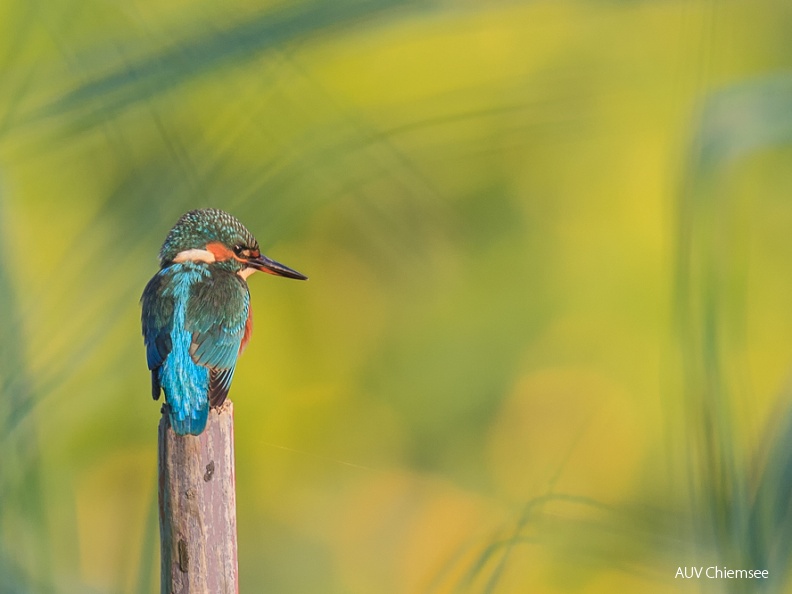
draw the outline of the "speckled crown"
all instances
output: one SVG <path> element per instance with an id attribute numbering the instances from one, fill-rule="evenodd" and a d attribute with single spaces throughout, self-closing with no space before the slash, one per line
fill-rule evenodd
<path id="1" fill-rule="evenodd" d="M 253 249 L 259 249 L 258 243 L 251 233 L 236 217 L 222 210 L 209 208 L 190 211 L 181 216 L 177 222 L 167 235 L 159 254 L 161 266 L 165 266 L 173 260 L 180 252 L 191 249 L 204 249 L 209 242 L 220 242 L 232 248 L 236 245 L 240 245 Z"/>

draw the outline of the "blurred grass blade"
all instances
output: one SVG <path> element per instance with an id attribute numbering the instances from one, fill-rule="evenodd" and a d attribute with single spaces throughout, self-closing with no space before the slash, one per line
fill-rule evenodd
<path id="1" fill-rule="evenodd" d="M 278 11 L 264 12 L 239 23 L 226 30 L 214 31 L 189 39 L 178 41 L 175 45 L 119 68 L 106 75 L 99 76 L 70 91 L 47 107 L 42 114 L 56 116 L 75 111 L 87 114 L 88 121 L 95 123 L 141 100 L 148 100 L 190 80 L 238 62 L 251 60 L 265 51 L 286 46 L 322 33 L 333 27 L 345 26 L 376 15 L 388 9 L 416 4 L 414 0 L 370 0 L 366 1 L 324 2 L 307 2 L 288 5 Z"/>
<path id="2" fill-rule="evenodd" d="M 4 461 L 0 466 L 0 519 L 9 532 L 17 534 L 17 546 L 13 552 L 35 559 L 35 578 L 39 592 L 49 592 L 51 587 L 51 554 L 44 510 L 39 448 L 35 426 L 30 426 L 27 431 L 18 433 L 13 440 L 3 443 Z M 19 309 L 18 290 L 13 281 L 5 257 L 14 251 L 7 248 L 5 233 L 8 228 L 7 211 L 3 193 L 0 187 L 0 288 L 0 295 L 4 296 L 0 314 L 0 379 L 0 442 L 32 407 L 34 401 L 25 353 L 26 340 L 23 329 L 24 321 Z M 35 546 L 30 546 L 29 536 L 35 536 Z M 33 574 L 31 568 L 27 567 L 21 572 Z M 0 563 L 7 565 L 8 561 L 0 557 Z"/>
<path id="3" fill-rule="evenodd" d="M 693 537 L 702 555 L 710 555 L 731 567 L 757 567 L 770 570 L 774 588 L 781 590 L 786 582 L 790 557 L 788 508 L 792 471 L 792 461 L 788 453 L 792 434 L 787 430 L 775 435 L 777 440 L 769 445 L 767 466 L 759 484 L 752 484 L 747 445 L 741 441 L 740 421 L 734 417 L 733 370 L 726 371 L 733 347 L 726 337 L 734 334 L 730 329 L 737 322 L 734 309 L 727 306 L 727 299 L 739 274 L 729 224 L 734 207 L 720 183 L 734 164 L 760 151 L 792 143 L 792 75 L 784 74 L 740 83 L 717 92 L 705 101 L 698 123 L 680 202 L 677 253 L 677 321 L 685 373 L 685 433 L 688 438 L 688 476 L 696 520 Z M 784 418 L 792 414 L 792 404 L 784 402 Z M 741 591 L 738 586 L 727 586 L 728 591 Z"/>

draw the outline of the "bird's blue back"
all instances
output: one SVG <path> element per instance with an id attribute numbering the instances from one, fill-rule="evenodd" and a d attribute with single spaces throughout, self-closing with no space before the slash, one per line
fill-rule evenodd
<path id="1" fill-rule="evenodd" d="M 148 365 L 151 370 L 154 396 L 158 397 L 160 387 L 164 390 L 169 408 L 170 423 L 177 435 L 200 434 L 206 426 L 212 394 L 222 402 L 229 389 L 249 310 L 249 294 L 245 283 L 232 273 L 211 268 L 205 264 L 185 262 L 173 264 L 159 271 L 150 282 L 143 294 L 143 323 Z"/>

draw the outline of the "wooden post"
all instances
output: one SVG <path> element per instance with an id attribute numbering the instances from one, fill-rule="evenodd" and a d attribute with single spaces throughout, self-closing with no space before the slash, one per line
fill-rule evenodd
<path id="1" fill-rule="evenodd" d="M 233 417 L 233 405 L 228 399 L 221 408 L 211 410 L 205 431 L 199 436 L 177 436 L 171 428 L 167 414 L 163 414 L 159 427 L 158 465 L 159 469 L 159 510 L 161 545 L 161 594 L 238 594 L 237 534 L 236 527 Z"/>

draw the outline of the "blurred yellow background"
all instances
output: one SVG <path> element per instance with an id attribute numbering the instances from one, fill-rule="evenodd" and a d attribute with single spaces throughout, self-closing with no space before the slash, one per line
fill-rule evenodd
<path id="1" fill-rule="evenodd" d="M 137 299 L 157 267 L 157 252 L 170 226 L 188 209 L 212 206 L 233 212 L 257 236 L 266 254 L 311 276 L 306 284 L 257 275 L 250 280 L 256 329 L 234 379 L 241 591 L 249 593 L 394 594 L 569 592 L 790 592 L 786 569 L 792 549 L 792 423 L 789 381 L 792 356 L 792 7 L 782 0 L 632 0 L 455 2 L 360 0 L 277 2 L 9 0 L 0 9 L 0 593 L 146 593 L 159 591 L 159 548 L 156 509 L 156 432 L 160 405 L 150 400 Z M 710 565 L 769 570 L 771 579 L 758 583 L 674 579 L 678 567 Z"/>

